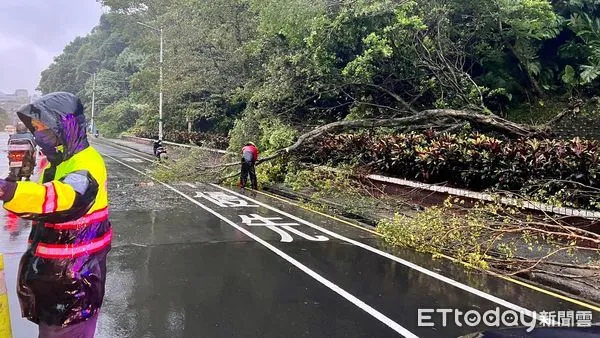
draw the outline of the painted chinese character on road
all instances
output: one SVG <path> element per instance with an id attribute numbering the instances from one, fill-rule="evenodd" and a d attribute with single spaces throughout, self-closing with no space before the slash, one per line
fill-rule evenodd
<path id="1" fill-rule="evenodd" d="M 293 242 L 293 237 L 289 234 L 291 233 L 310 241 L 329 241 L 327 237 L 321 235 L 313 236 L 307 234 L 293 227 L 295 226 L 299 226 L 300 224 L 292 222 L 274 222 L 279 221 L 283 219 L 279 217 L 264 217 L 257 214 L 252 214 L 248 215 L 239 215 L 243 223 L 249 226 L 263 226 L 275 232 L 281 236 L 281 242 Z"/>
<path id="2" fill-rule="evenodd" d="M 195 198 L 203 198 L 221 207 L 227 208 L 228 207 L 258 207 L 257 205 L 253 205 L 249 204 L 246 200 L 233 195 L 230 195 L 224 192 L 197 192 Z"/>

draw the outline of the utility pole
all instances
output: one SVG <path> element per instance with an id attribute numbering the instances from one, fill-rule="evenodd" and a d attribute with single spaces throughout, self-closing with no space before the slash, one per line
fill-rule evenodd
<path id="1" fill-rule="evenodd" d="M 159 139 L 162 140 L 163 138 L 163 49 L 164 45 L 163 34 L 163 27 L 157 28 L 141 22 L 136 22 L 139 24 L 146 27 L 151 29 L 159 33 L 160 39 L 160 62 L 159 69 L 160 67 L 159 89 L 160 87 L 159 94 Z"/>
<path id="2" fill-rule="evenodd" d="M 96 72 L 94 72 L 93 77 L 93 82 L 92 101 L 91 122 L 91 125 L 92 133 L 95 133 L 94 115 L 95 113 L 95 92 L 96 76 Z"/>
<path id="3" fill-rule="evenodd" d="M 160 31 L 160 78 L 159 82 L 160 82 L 159 105 L 159 140 L 163 140 L 163 30 L 161 26 Z"/>
<path id="4" fill-rule="evenodd" d="M 96 72 L 92 73 L 94 74 L 84 71 L 82 71 L 82 72 L 92 76 L 93 80 L 92 99 L 91 121 L 91 133 L 95 133 L 94 117 L 95 111 L 95 92 L 96 76 Z"/>

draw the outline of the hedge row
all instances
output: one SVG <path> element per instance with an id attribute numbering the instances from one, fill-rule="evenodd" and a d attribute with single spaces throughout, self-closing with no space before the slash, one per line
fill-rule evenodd
<path id="1" fill-rule="evenodd" d="M 526 139 L 506 141 L 480 134 L 461 135 L 429 133 L 412 133 L 389 136 L 374 136 L 367 134 L 355 134 L 331 135 L 319 139 L 312 150 L 313 157 L 317 162 L 334 164 L 345 163 L 357 163 L 363 166 L 367 166 L 380 173 L 395 177 L 417 180 L 428 183 L 447 183 L 452 186 L 479 191 L 490 189 L 514 191 L 530 194 L 543 194 L 546 199 L 555 194 L 561 194 L 561 200 L 573 206 L 595 207 L 594 188 L 600 188 L 600 181 L 597 177 L 600 171 L 599 142 L 584 140 L 578 138 L 568 141 L 545 139 Z"/>

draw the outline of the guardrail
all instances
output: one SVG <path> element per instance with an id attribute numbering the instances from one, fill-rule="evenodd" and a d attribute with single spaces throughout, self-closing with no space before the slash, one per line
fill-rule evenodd
<path id="1" fill-rule="evenodd" d="M 558 215 L 569 216 L 592 219 L 600 219 L 600 212 L 582 209 L 578 209 L 563 207 L 558 207 L 542 203 L 534 202 L 506 197 L 497 198 L 490 194 L 436 185 L 422 183 L 378 175 L 369 175 L 364 178 L 374 181 L 392 184 L 446 194 L 461 197 L 489 202 L 496 202 L 511 206 L 516 206 L 531 210 L 539 211 Z"/>
<path id="2" fill-rule="evenodd" d="M 4 261 L 3 256 L 4 255 L 0 254 L 0 338 L 11 338 L 12 336 L 10 319 L 10 315 L 7 290 L 5 282 L 4 265 Z"/>
<path id="3" fill-rule="evenodd" d="M 180 144 L 168 141 L 163 141 L 164 144 L 180 147 L 189 148 L 196 148 L 204 150 L 218 153 L 223 154 L 233 154 L 225 150 L 216 149 L 194 145 Z M 130 135 L 123 135 L 119 138 L 126 140 L 131 141 L 142 144 L 152 145 L 155 140 L 151 139 L 143 138 Z"/>

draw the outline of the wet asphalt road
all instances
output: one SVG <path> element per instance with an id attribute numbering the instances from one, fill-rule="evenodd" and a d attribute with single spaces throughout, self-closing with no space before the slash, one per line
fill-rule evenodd
<path id="1" fill-rule="evenodd" d="M 389 337 L 416 335 L 420 337 L 453 337 L 484 329 L 484 325 L 459 327 L 450 322 L 444 327 L 439 316 L 434 316 L 435 327 L 418 327 L 418 308 L 455 308 L 463 311 L 514 308 L 540 311 L 581 310 L 579 306 L 497 278 L 468 271 L 452 263 L 409 251 L 391 251 L 374 235 L 261 194 L 253 196 L 211 185 L 183 183 L 165 187 L 144 175 L 152 165 L 148 155 L 96 141 L 95 146 L 104 156 L 108 167 L 111 219 L 116 233 L 108 264 L 107 292 L 97 331 L 97 337 Z M 29 226 L 25 221 L 15 225 L 7 221 L 0 228 L 0 251 L 6 254 L 14 337 L 34 337 L 36 327 L 19 318 L 14 289 L 18 260 L 25 247 Z M 6 169 L 6 158 L 0 153 L 0 169 Z M 0 149 L 5 149 L 6 139 L 4 134 L 0 139 Z"/>

